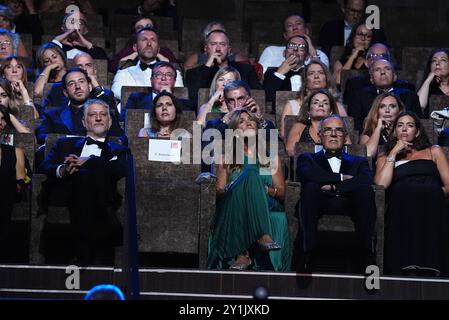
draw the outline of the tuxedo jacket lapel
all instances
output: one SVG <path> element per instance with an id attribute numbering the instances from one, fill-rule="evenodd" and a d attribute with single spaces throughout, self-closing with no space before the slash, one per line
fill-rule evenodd
<path id="1" fill-rule="evenodd" d="M 343 151 L 342 158 L 340 169 L 340 173 L 343 174 L 347 174 L 350 168 L 351 161 L 349 155 Z"/>
<path id="2" fill-rule="evenodd" d="M 331 168 L 329 163 L 325 155 L 323 150 L 319 151 L 321 152 L 316 153 L 316 158 L 318 165 L 327 171 L 332 172 L 332 168 Z"/>
<path id="3" fill-rule="evenodd" d="M 82 138 L 77 139 L 74 145 L 74 150 L 76 155 L 80 156 L 83 148 L 86 141 L 86 138 L 84 137 Z"/>

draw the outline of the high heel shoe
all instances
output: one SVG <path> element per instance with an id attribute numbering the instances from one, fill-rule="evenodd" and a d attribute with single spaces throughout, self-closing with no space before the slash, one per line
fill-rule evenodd
<path id="1" fill-rule="evenodd" d="M 230 267 L 229 269 L 231 270 L 238 271 L 243 271 L 248 269 L 252 263 L 252 261 L 250 257 L 245 257 L 245 259 L 239 259 L 241 257 L 238 257 Z M 246 260 L 247 261 L 242 261 L 242 260 Z M 240 262 L 238 261 L 240 260 Z"/>

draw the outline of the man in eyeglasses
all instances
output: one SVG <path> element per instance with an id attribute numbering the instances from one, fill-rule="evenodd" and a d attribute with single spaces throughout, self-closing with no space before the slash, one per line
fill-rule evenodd
<path id="1" fill-rule="evenodd" d="M 266 100 L 275 102 L 276 91 L 280 90 L 293 91 L 299 91 L 301 87 L 301 73 L 305 65 L 306 60 L 309 55 L 309 48 L 307 40 L 305 37 L 297 35 L 290 38 L 287 41 L 283 55 L 284 55 L 285 59 L 279 67 L 269 67 L 265 73 L 263 85 L 266 93 Z"/>
<path id="2" fill-rule="evenodd" d="M 177 77 L 177 73 L 175 68 L 170 62 L 161 61 L 154 64 L 151 77 L 151 88 L 148 89 L 148 92 L 135 92 L 130 95 L 125 106 L 121 111 L 120 120 L 125 122 L 126 110 L 131 109 L 145 109 L 149 110 L 153 108 L 153 100 L 156 95 L 163 91 L 174 93 L 174 90 Z M 178 99 L 184 110 L 196 110 L 196 108 L 192 108 L 188 99 Z"/>
<path id="3" fill-rule="evenodd" d="M 400 97 L 406 108 L 408 110 L 413 112 L 422 118 L 424 113 L 424 108 L 421 108 L 420 102 L 416 92 L 408 89 L 396 86 L 397 74 L 392 63 L 390 61 L 382 59 L 378 59 L 374 61 L 369 70 L 371 85 L 364 88 L 357 93 L 353 103 L 348 105 L 348 115 L 354 117 L 354 128 L 360 132 L 362 132 L 364 120 L 368 114 L 375 99 L 380 93 L 391 92 Z"/>
<path id="4" fill-rule="evenodd" d="M 317 229 L 318 221 L 323 213 L 332 214 L 350 214 L 355 226 L 358 243 L 360 244 L 361 264 L 364 273 L 364 267 L 371 264 L 376 264 L 375 251 L 374 231 L 376 219 L 376 209 L 374 193 L 372 188 L 373 180 L 373 174 L 365 157 L 350 155 L 344 151 L 344 143 L 348 132 L 344 122 L 338 115 L 331 115 L 321 120 L 318 134 L 324 149 L 316 153 L 304 153 L 298 156 L 296 176 L 301 183 L 301 198 L 297 214 L 299 218 L 300 230 L 299 234 L 300 240 L 300 271 L 312 271 L 313 256 L 317 245 Z"/>
<path id="5" fill-rule="evenodd" d="M 354 104 L 359 92 L 364 88 L 372 85 L 370 80 L 370 76 L 367 70 L 363 75 L 351 78 L 347 80 L 344 87 L 342 83 L 343 99 L 344 103 L 349 106 Z M 389 49 L 385 44 L 379 43 L 374 43 L 368 50 L 366 56 L 365 65 L 369 71 L 371 66 L 376 60 L 381 59 L 392 61 L 393 59 Z M 412 91 L 416 91 L 415 86 L 411 83 L 407 81 L 396 79 L 395 84 L 394 82 L 395 87 L 408 89 Z"/>
<path id="6" fill-rule="evenodd" d="M 332 46 L 345 46 L 347 42 L 353 26 L 366 17 L 365 12 L 367 4 L 367 0 L 344 0 L 342 3 L 341 10 L 345 18 L 327 21 L 320 30 L 318 44 L 325 53 L 330 57 Z M 373 35 L 377 42 L 387 43 L 383 29 L 382 28 L 378 30 L 373 30 Z"/>
<path id="7" fill-rule="evenodd" d="M 287 16 L 283 21 L 283 38 L 287 41 L 294 36 L 303 36 L 307 40 L 309 57 L 308 55 L 306 64 L 313 58 L 318 59 L 329 67 L 329 60 L 327 55 L 323 52 L 315 48 L 310 36 L 311 31 L 306 25 L 305 19 L 298 14 L 294 13 Z M 264 74 L 269 67 L 279 67 L 286 57 L 283 54 L 285 47 L 283 46 L 267 46 L 262 53 L 259 59 L 259 62 L 263 67 Z"/>
<path id="8" fill-rule="evenodd" d="M 146 27 L 139 30 L 135 35 L 135 41 L 134 48 L 137 52 L 139 61 L 136 65 L 118 71 L 115 75 L 111 89 L 114 93 L 115 97 L 120 100 L 121 98 L 121 92 L 122 86 L 142 86 L 149 87 L 152 85 L 151 80 L 153 66 L 159 61 L 158 54 L 160 49 L 157 31 L 150 27 Z M 181 73 L 177 69 L 175 87 L 183 87 L 184 85 Z"/>
<path id="9" fill-rule="evenodd" d="M 14 45 L 13 38 L 13 34 L 9 31 L 5 29 L 0 29 L 0 59 L 4 59 L 9 56 L 15 53 L 17 49 Z"/>
<path id="10" fill-rule="evenodd" d="M 233 67 L 239 71 L 242 80 L 244 80 L 249 85 L 251 89 L 261 89 L 263 88 L 259 81 L 256 71 L 252 65 L 231 61 L 228 58 L 231 51 L 231 48 L 227 34 L 222 30 L 213 30 L 207 35 L 204 50 L 207 56 L 207 59 L 206 63 L 197 67 L 190 69 L 186 72 L 186 82 L 189 89 L 189 97 L 193 104 L 197 105 L 198 92 L 199 88 L 209 88 L 216 73 L 219 69 L 228 66 Z"/>

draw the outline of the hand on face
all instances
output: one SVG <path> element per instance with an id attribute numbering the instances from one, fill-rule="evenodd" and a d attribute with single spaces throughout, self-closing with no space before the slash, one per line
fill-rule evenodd
<path id="1" fill-rule="evenodd" d="M 211 67 L 213 66 L 215 62 L 219 65 L 222 63 L 222 57 L 221 59 L 222 53 L 220 52 L 213 52 L 209 57 L 207 63 L 206 61 L 206 66 Z"/>
<path id="2" fill-rule="evenodd" d="M 278 72 L 285 75 L 287 73 L 291 70 L 296 67 L 297 64 L 299 59 L 296 55 L 292 54 L 284 60 L 280 66 L 277 71 Z"/>

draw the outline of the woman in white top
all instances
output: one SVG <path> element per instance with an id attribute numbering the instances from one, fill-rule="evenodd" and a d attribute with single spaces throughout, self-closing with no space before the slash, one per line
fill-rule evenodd
<path id="1" fill-rule="evenodd" d="M 305 98 L 312 90 L 327 89 L 333 96 L 337 102 L 339 113 L 340 116 L 344 117 L 348 116 L 346 110 L 341 102 L 339 101 L 340 95 L 336 87 L 335 81 L 329 70 L 324 63 L 318 60 L 312 60 L 304 69 L 301 78 L 302 87 L 296 99 L 287 101 L 283 109 L 280 126 L 280 134 L 281 138 L 284 138 L 284 120 L 286 115 L 298 115 L 302 104 Z"/>

